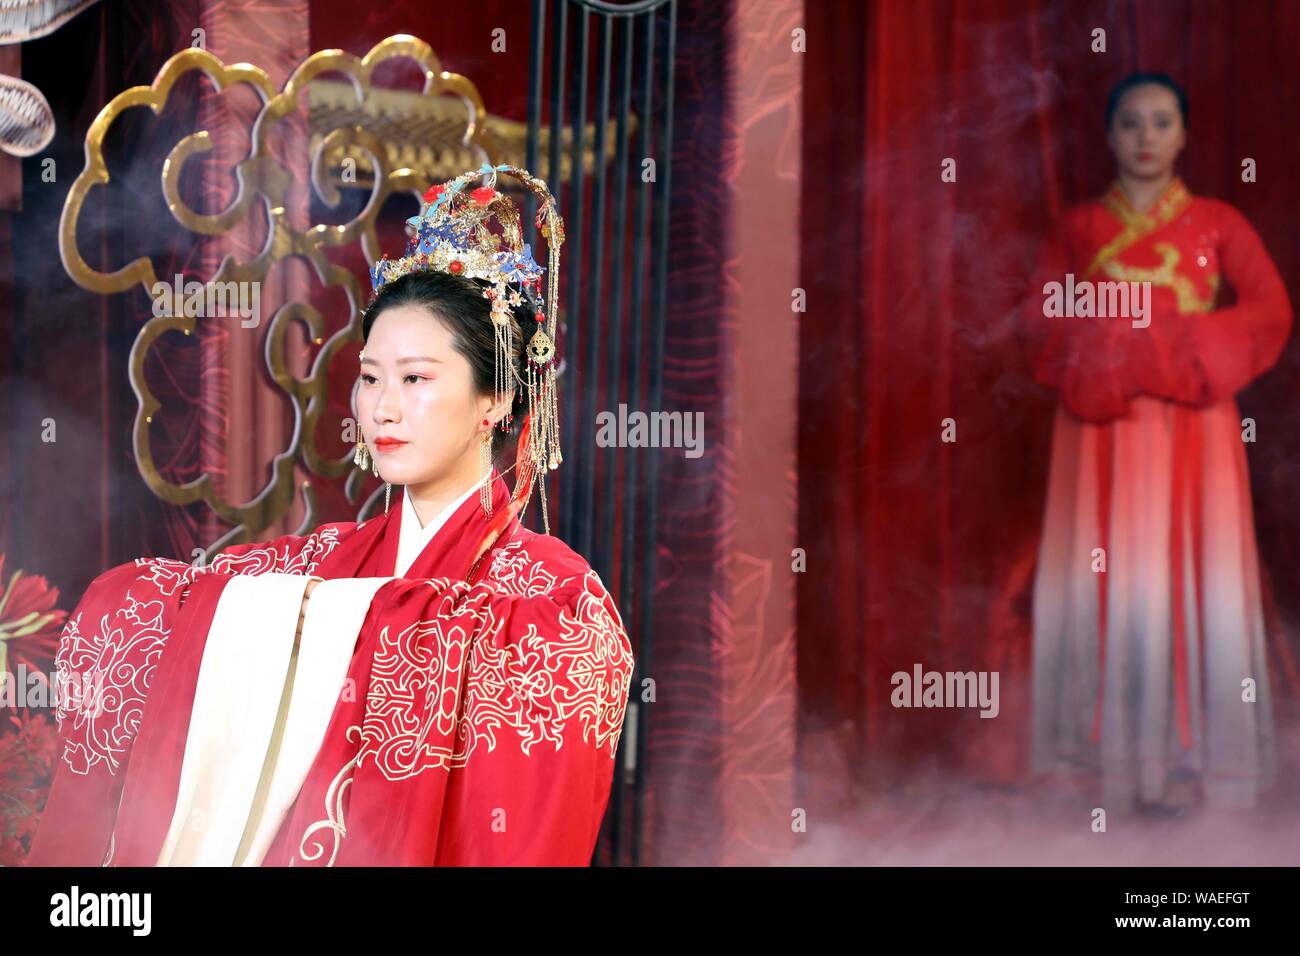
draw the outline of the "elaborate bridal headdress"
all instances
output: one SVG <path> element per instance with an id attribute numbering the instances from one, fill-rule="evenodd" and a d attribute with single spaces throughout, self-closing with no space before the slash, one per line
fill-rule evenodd
<path id="1" fill-rule="evenodd" d="M 546 471 L 556 469 L 563 460 L 559 442 L 556 376 L 559 252 L 564 240 L 564 223 L 544 181 L 516 166 L 487 164 L 426 190 L 420 214 L 408 220 L 409 236 L 405 254 L 399 259 L 380 258 L 370 272 L 375 297 L 389 283 L 408 273 L 431 270 L 486 281 L 483 296 L 490 300 L 496 347 L 496 397 L 499 402 L 517 383 L 526 390 L 528 412 L 520 432 L 515 466 L 516 478 L 509 511 L 512 516 L 526 509 L 535 481 L 539 489 L 545 530 L 549 534 L 544 481 Z M 496 189 L 498 171 L 512 175 L 538 198 L 535 224 L 547 242 L 548 268 L 535 262 L 530 244 L 523 242 L 519 211 L 512 198 Z M 525 329 L 524 376 L 518 375 L 513 362 L 516 322 L 512 310 L 526 304 L 538 325 L 530 336 Z M 508 413 L 497 425 L 508 432 L 513 417 Z M 489 228 L 494 219 L 501 231 Z"/>

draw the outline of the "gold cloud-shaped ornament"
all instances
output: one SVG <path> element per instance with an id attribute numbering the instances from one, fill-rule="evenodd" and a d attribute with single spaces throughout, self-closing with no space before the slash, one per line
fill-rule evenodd
<path id="1" fill-rule="evenodd" d="M 150 489 L 165 501 L 181 505 L 203 500 L 232 529 L 209 547 L 209 555 L 228 545 L 256 540 L 257 534 L 288 513 L 295 494 L 294 468 L 297 463 L 324 479 L 345 477 L 349 500 L 355 500 L 364 476 L 353 466 L 351 449 L 336 459 L 324 457 L 315 446 L 316 426 L 326 404 L 327 370 L 340 347 L 360 339 L 362 292 L 355 273 L 328 260 L 325 249 L 358 242 L 366 262 L 379 257 L 375 219 L 388 196 L 406 190 L 419 197 L 419 173 L 407 167 L 388 168 L 384 142 L 360 124 L 336 128 L 316 142 L 309 175 L 315 192 L 332 209 L 341 201 L 323 158 L 342 147 L 368 155 L 375 174 L 369 197 L 359 214 L 343 225 L 316 224 L 297 231 L 286 216 L 285 199 L 293 174 L 275 159 L 268 144 L 272 129 L 297 109 L 301 94 L 314 78 L 326 73 L 347 76 L 362 112 L 373 92 L 371 78 L 378 65 L 397 58 L 411 59 L 423 70 L 423 94 L 458 96 L 467 109 L 463 143 L 491 162 L 483 135 L 484 104 L 476 87 L 464 76 L 444 71 L 431 47 L 413 36 L 399 35 L 382 40 L 361 58 L 340 50 L 319 51 L 300 63 L 277 93 L 266 72 L 248 63 L 227 65 L 203 49 L 185 49 L 167 60 L 151 85 L 128 88 L 108 102 L 92 123 L 85 142 L 86 164 L 70 188 L 60 221 L 59 247 L 66 271 L 81 287 L 105 295 L 141 286 L 149 294 L 158 281 L 154 263 L 144 256 L 113 272 L 101 272 L 84 261 L 77 244 L 77 222 L 89 193 L 110 181 L 102 146 L 115 120 L 128 109 L 144 106 L 160 115 L 177 80 L 194 70 L 207 75 L 221 92 L 241 83 L 253 89 L 262 104 L 251 128 L 249 154 L 234 167 L 239 190 L 227 208 L 211 215 L 195 212 L 180 196 L 180 176 L 186 160 L 214 148 L 207 130 L 181 137 L 163 163 L 161 185 L 170 213 L 181 226 L 200 235 L 219 236 L 248 223 L 255 203 L 261 201 L 269 225 L 261 249 L 246 262 L 227 254 L 208 284 L 263 281 L 278 261 L 293 256 L 307 260 L 323 287 L 338 287 L 347 295 L 352 311 L 350 322 L 322 343 L 323 317 L 309 302 L 291 301 L 278 308 L 267 326 L 265 354 L 270 378 L 291 404 L 295 418 L 291 442 L 272 462 L 270 480 L 249 502 L 233 503 L 221 499 L 209 473 L 182 485 L 166 480 L 159 472 L 150 449 L 149 428 L 159 404 L 143 374 L 147 354 L 159 337 L 174 330 L 189 335 L 195 327 L 194 315 L 155 315 L 144 322 L 130 353 L 129 377 L 138 399 L 132 439 L 139 469 Z M 286 337 L 294 321 L 302 322 L 313 341 L 321 345 L 305 379 L 288 371 Z M 304 515 L 299 534 L 316 526 L 315 504 L 311 481 L 303 482 Z M 362 511 L 377 501 L 376 491 Z"/>

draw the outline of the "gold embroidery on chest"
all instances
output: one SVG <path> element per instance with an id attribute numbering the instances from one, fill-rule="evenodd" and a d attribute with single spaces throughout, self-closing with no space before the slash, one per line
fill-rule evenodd
<path id="1" fill-rule="evenodd" d="M 1164 195 L 1152 209 L 1145 213 L 1139 213 L 1128 204 L 1118 186 L 1114 186 L 1102 200 L 1103 206 L 1120 220 L 1123 225 L 1121 232 L 1099 249 L 1084 273 L 1085 279 L 1143 237 L 1168 224 L 1189 206 L 1192 197 L 1179 180 L 1175 180 Z"/>
<path id="2" fill-rule="evenodd" d="M 1191 278 L 1178 272 L 1177 267 L 1181 260 L 1181 253 L 1172 243 L 1155 243 L 1154 250 L 1162 256 L 1160 265 L 1150 268 L 1127 266 L 1115 260 L 1104 263 L 1103 270 L 1108 277 L 1125 281 L 1151 282 L 1153 286 L 1169 287 L 1176 294 L 1179 310 L 1183 313 L 1204 313 L 1213 309 L 1217 295 L 1219 280 L 1218 273 L 1212 274 L 1209 278 L 1210 291 L 1206 299 L 1200 296 Z"/>

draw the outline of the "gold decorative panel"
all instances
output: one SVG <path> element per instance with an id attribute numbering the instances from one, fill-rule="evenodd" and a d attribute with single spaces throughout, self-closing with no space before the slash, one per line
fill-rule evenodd
<path id="1" fill-rule="evenodd" d="M 364 104 L 358 105 L 348 83 L 322 81 L 313 84 L 307 93 L 312 150 L 315 155 L 325 135 L 337 128 L 360 125 L 376 133 L 384 144 L 389 167 L 408 166 L 428 182 L 443 181 L 476 166 L 471 149 L 458 140 L 468 120 L 465 103 L 446 97 L 430 97 L 403 90 L 376 89 Z M 480 142 L 498 162 L 526 168 L 527 124 L 487 113 L 483 121 Z M 374 179 L 367 155 L 355 146 L 339 146 L 324 152 L 322 159 L 336 186 L 343 188 L 367 188 Z M 560 177 L 552 176 L 549 169 L 551 130 L 547 124 L 538 129 L 538 162 L 534 174 L 547 181 L 568 181 L 572 175 L 572 126 L 563 128 Z M 595 149 L 596 123 L 584 126 L 584 173 L 593 174 L 598 157 Z M 612 156 L 617 143 L 617 124 L 608 122 L 603 155 Z M 355 162 L 356 180 L 346 182 L 340 174 L 345 157 Z M 637 116 L 629 113 L 627 135 L 629 139 L 637 133 Z"/>
<path id="2" fill-rule="evenodd" d="M 273 458 L 270 480 L 249 502 L 224 501 L 209 474 L 180 485 L 162 477 L 151 452 L 150 427 L 159 405 L 143 373 L 150 348 L 168 331 L 192 334 L 195 316 L 154 316 L 144 321 L 130 355 L 128 376 L 139 400 L 133 430 L 133 446 L 140 473 L 155 494 L 173 504 L 206 503 L 232 529 L 208 549 L 211 554 L 228 545 L 250 541 L 289 512 L 295 492 L 294 465 L 328 480 L 345 476 L 348 499 L 355 502 L 363 479 L 348 450 L 341 458 L 325 458 L 314 444 L 318 420 L 326 404 L 326 372 L 338 350 L 359 340 L 364 293 L 354 273 L 329 261 L 325 250 L 357 243 L 366 262 L 380 257 L 375 218 L 390 194 L 407 190 L 417 197 L 428 185 L 487 162 L 522 164 L 526 127 L 488 115 L 476 86 L 466 77 L 443 70 L 432 48 L 415 37 L 400 34 L 381 41 L 362 58 L 336 49 L 316 52 L 295 69 L 277 92 L 263 69 L 247 63 L 227 65 L 203 49 L 186 49 L 168 60 L 151 85 L 130 88 L 115 96 L 99 113 L 86 136 L 86 164 L 69 190 L 60 224 L 59 247 L 66 271 L 82 287 L 104 295 L 142 286 L 148 295 L 158 280 L 153 261 L 142 256 L 113 272 L 100 272 L 85 261 L 76 242 L 78 218 L 91 191 L 110 182 L 101 147 L 112 125 L 125 110 L 143 105 L 160 114 L 179 78 L 194 70 L 206 74 L 220 91 L 242 83 L 254 91 L 262 105 L 251 128 L 249 153 L 235 168 L 239 190 L 227 209 L 208 216 L 195 211 L 180 197 L 180 176 L 186 160 L 214 149 L 207 130 L 181 137 L 163 163 L 161 186 L 172 216 L 182 227 L 197 235 L 220 236 L 248 222 L 257 202 L 263 205 L 269 226 L 262 249 L 244 262 L 228 254 L 205 287 L 228 282 L 263 282 L 278 261 L 295 256 L 310 263 L 321 286 L 342 288 L 352 309 L 349 323 L 323 341 L 324 322 L 320 312 L 308 302 L 287 302 L 264 324 L 264 355 L 271 380 L 292 406 L 295 424 L 287 447 Z M 355 218 L 343 224 L 314 224 L 296 231 L 285 212 L 286 191 L 294 176 L 308 176 L 317 195 L 332 209 L 341 202 L 340 186 L 369 189 L 368 200 Z M 288 169 L 274 158 L 267 144 L 276 125 L 297 111 L 305 90 L 310 134 L 310 170 Z M 425 79 L 420 93 L 372 87 L 371 76 L 378 65 L 396 57 L 418 63 Z M 291 373 L 286 360 L 287 336 L 294 322 L 301 322 L 319 349 L 305 378 Z M 311 481 L 302 484 L 304 505 L 301 534 L 317 524 Z M 358 183 L 343 183 L 339 173 L 344 157 L 355 158 Z"/>

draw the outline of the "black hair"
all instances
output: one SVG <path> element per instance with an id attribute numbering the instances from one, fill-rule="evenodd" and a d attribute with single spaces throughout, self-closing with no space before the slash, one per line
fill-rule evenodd
<path id="1" fill-rule="evenodd" d="M 1145 85 L 1154 85 L 1162 87 L 1173 93 L 1176 98 L 1184 129 L 1188 121 L 1188 102 L 1184 90 L 1176 81 L 1166 74 L 1162 73 L 1134 72 L 1121 79 L 1111 90 L 1107 99 L 1105 120 L 1107 131 L 1111 129 L 1114 116 L 1124 95 L 1133 88 Z"/>
<path id="2" fill-rule="evenodd" d="M 481 395 L 495 395 L 496 342 L 490 302 L 482 293 L 491 286 L 485 281 L 429 270 L 410 272 L 385 284 L 366 309 L 362 321 L 363 341 L 367 340 L 375 321 L 384 310 L 401 306 L 421 307 L 445 323 L 451 333 L 453 348 L 469 362 L 474 389 Z M 515 374 L 523 378 L 524 349 L 538 327 L 535 303 L 530 294 L 525 296 L 523 303 L 511 309 L 514 328 L 512 362 Z M 509 429 L 503 430 L 500 422 L 493 426 L 492 455 L 497 455 L 509 437 L 517 434 L 528 409 L 526 389 L 512 375 L 508 378 L 515 386 Z"/>

